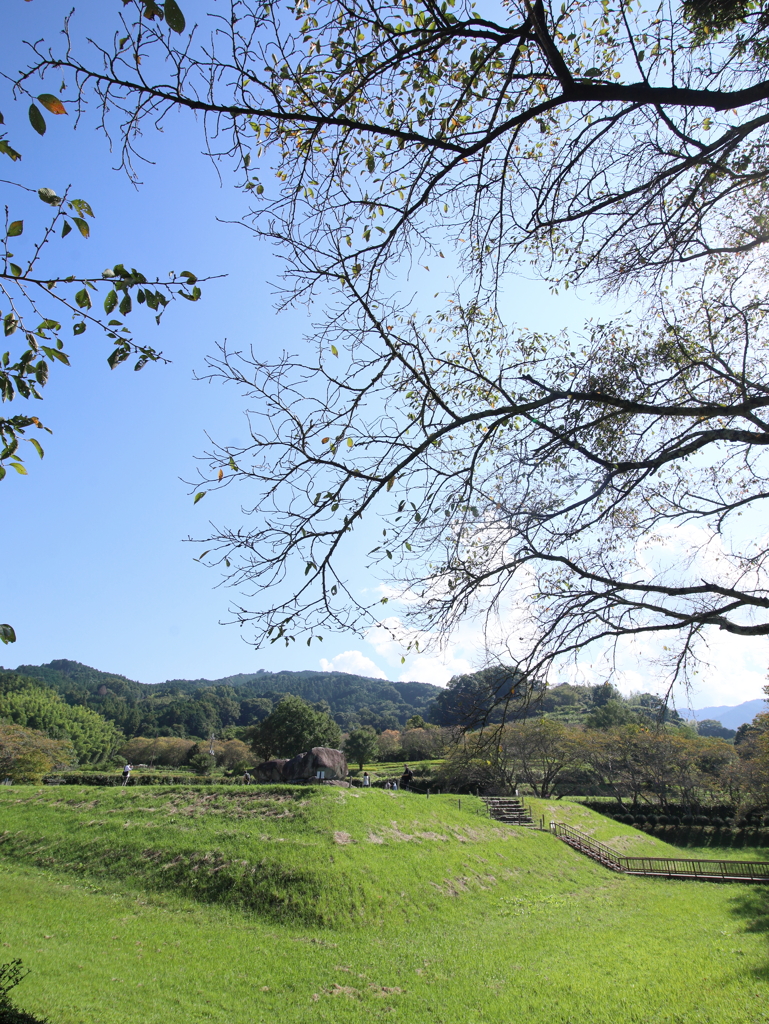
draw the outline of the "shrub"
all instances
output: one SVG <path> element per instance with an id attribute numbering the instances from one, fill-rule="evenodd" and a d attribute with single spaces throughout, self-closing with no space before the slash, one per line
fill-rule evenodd
<path id="1" fill-rule="evenodd" d="M 19 958 L 8 963 L 0 964 L 0 1024 L 49 1024 L 48 1019 L 43 1020 L 13 1006 L 9 998 L 9 992 L 25 978 L 29 971 L 25 970 Z"/>
<path id="2" fill-rule="evenodd" d="M 42 778 L 54 768 L 63 768 L 76 763 L 75 753 L 69 741 L 50 739 L 40 731 L 12 724 L 0 725 L 0 779 L 8 777 L 15 783 L 39 783 Z"/>
<path id="3" fill-rule="evenodd" d="M 188 763 L 193 770 L 197 775 L 210 775 L 216 765 L 216 760 L 215 756 L 203 751 L 199 751 L 191 756 Z"/>
<path id="4" fill-rule="evenodd" d="M 690 826 L 694 824 L 695 820 L 691 814 L 685 814 L 681 820 L 682 824 L 686 826 Z"/>
<path id="5" fill-rule="evenodd" d="M 228 769 L 243 771 L 248 765 L 253 763 L 253 754 L 249 746 L 240 740 L 236 739 L 231 739 L 220 745 L 216 743 L 214 744 L 216 763 Z"/>

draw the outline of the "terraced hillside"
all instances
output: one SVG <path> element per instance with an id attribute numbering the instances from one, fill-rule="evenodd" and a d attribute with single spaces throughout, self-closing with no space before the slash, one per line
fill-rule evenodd
<path id="1" fill-rule="evenodd" d="M 403 792 L 270 788 L 209 792 L 191 788 L 125 790 L 12 787 L 0 793 L 0 929 L 5 960 L 20 955 L 34 972 L 18 991 L 18 1004 L 50 1016 L 53 1024 L 156 1024 L 401 1021 L 405 1024 L 506 1024 L 514 1020 L 531 1024 L 720 1023 L 769 1021 L 768 890 L 626 877 L 609 872 L 545 833 L 493 823 L 474 798 L 420 797 Z M 556 810 L 609 843 L 658 842 L 578 806 L 556 803 Z"/>

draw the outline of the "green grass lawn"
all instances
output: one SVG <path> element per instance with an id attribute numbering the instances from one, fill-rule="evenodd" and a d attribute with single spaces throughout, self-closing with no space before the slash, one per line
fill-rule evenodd
<path id="1" fill-rule="evenodd" d="M 480 801 L 465 797 L 421 797 L 411 794 L 310 787 L 296 791 L 266 787 L 210 792 L 174 787 L 131 789 L 13 787 L 0 794 L 0 960 L 20 956 L 34 972 L 17 991 L 17 1003 L 60 1024 L 297 1024 L 309 1021 L 400 1021 L 406 1024 L 625 1024 L 769 1022 L 769 889 L 626 877 L 606 870 L 545 833 L 491 823 Z M 556 803 L 553 817 L 571 822 L 616 847 L 651 838 L 577 806 Z M 534 813 L 548 814 L 547 801 Z"/>

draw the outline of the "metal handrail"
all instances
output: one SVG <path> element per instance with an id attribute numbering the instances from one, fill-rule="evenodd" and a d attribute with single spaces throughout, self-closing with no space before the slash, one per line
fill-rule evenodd
<path id="1" fill-rule="evenodd" d="M 617 854 L 606 845 L 597 841 L 574 827 L 557 822 L 551 822 L 551 833 L 576 846 L 583 852 L 620 872 L 653 876 L 698 878 L 714 880 L 769 881 L 769 862 L 650 857 L 630 857 Z"/>

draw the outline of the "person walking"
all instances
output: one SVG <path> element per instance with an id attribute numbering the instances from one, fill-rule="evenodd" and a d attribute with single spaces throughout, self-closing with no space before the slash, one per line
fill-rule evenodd
<path id="1" fill-rule="evenodd" d="M 404 764 L 404 771 L 401 777 L 401 789 L 410 787 L 414 777 L 413 772 L 408 765 Z"/>
<path id="2" fill-rule="evenodd" d="M 243 784 L 248 785 L 251 783 L 251 776 L 249 772 L 245 770 L 243 777 Z"/>
<path id="3" fill-rule="evenodd" d="M 128 783 L 132 769 L 132 764 L 126 763 L 123 770 L 122 775 L 122 786 L 125 787 Z"/>

